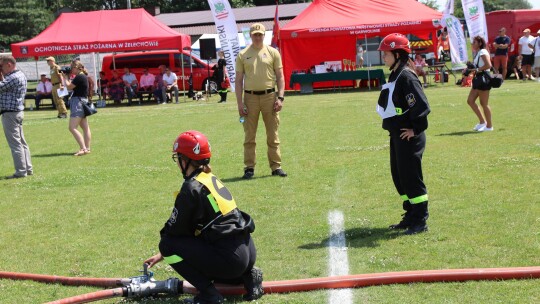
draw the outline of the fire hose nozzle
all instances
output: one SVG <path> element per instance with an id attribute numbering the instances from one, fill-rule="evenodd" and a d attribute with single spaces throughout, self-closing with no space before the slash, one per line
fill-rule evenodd
<path id="1" fill-rule="evenodd" d="M 126 293 L 125 297 L 131 298 L 140 297 L 146 297 L 157 294 L 166 294 L 175 296 L 182 293 L 182 281 L 177 278 L 170 278 L 164 281 L 155 281 L 153 280 L 145 282 L 139 283 L 133 283 L 126 286 Z"/>

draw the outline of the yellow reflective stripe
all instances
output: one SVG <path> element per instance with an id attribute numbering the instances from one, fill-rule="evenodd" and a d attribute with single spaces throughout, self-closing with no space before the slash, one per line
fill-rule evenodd
<path id="1" fill-rule="evenodd" d="M 219 207 L 216 202 L 213 196 L 211 195 L 213 194 L 209 194 L 208 196 L 207 194 L 207 197 L 209 200 L 214 210 L 214 212 L 218 213 L 220 211 Z"/>
<path id="2" fill-rule="evenodd" d="M 400 196 L 403 201 L 409 200 L 408 196 L 406 195 L 402 195 Z"/>
<path id="3" fill-rule="evenodd" d="M 180 256 L 176 255 L 171 255 L 173 256 L 168 256 L 164 257 L 165 262 L 171 265 L 172 264 L 178 263 L 182 261 L 183 260 Z"/>
<path id="4" fill-rule="evenodd" d="M 411 204 L 415 204 L 422 203 L 428 201 L 428 195 L 426 194 L 419 196 L 411 199 L 409 200 Z"/>

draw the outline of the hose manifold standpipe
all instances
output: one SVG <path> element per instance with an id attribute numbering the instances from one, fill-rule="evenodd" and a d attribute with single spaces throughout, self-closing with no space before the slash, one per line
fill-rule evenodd
<path id="1" fill-rule="evenodd" d="M 128 298 L 145 297 L 158 294 L 165 294 L 169 295 L 174 296 L 178 295 L 182 293 L 182 281 L 177 278 L 170 278 L 164 281 L 160 281 L 150 280 L 145 282 L 139 283 L 132 283 L 125 287 L 123 296 Z"/>

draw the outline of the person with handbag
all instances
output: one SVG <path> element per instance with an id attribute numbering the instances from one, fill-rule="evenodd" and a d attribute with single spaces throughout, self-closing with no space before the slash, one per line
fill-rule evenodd
<path id="1" fill-rule="evenodd" d="M 65 86 L 70 90 L 74 92 L 69 100 L 70 109 L 70 113 L 69 129 L 72 134 L 79 145 L 79 151 L 73 154 L 76 156 L 82 156 L 90 153 L 91 133 L 90 127 L 82 104 L 88 104 L 88 93 L 89 85 L 86 71 L 83 65 L 80 61 L 74 61 L 71 66 L 71 73 L 76 76 L 71 80 L 65 78 Z M 80 133 L 78 129 L 79 125 L 82 129 L 84 134 Z"/>
<path id="2" fill-rule="evenodd" d="M 216 66 L 216 69 L 213 75 L 218 87 L 218 91 L 220 98 L 219 103 L 226 102 L 227 98 L 227 94 L 229 85 L 227 79 L 226 66 L 226 62 L 223 50 L 218 52 L 219 59 Z"/>
<path id="3" fill-rule="evenodd" d="M 163 260 L 199 291 L 191 303 L 208 304 L 224 303 L 224 299 L 213 283 L 243 284 L 246 291 L 243 298 L 248 301 L 259 299 L 264 293 L 262 285 L 263 277 L 262 271 L 254 265 L 256 261 L 256 249 L 251 234 L 255 229 L 254 220 L 247 214 L 239 210 L 233 197 L 225 185 L 213 174 L 209 164 L 211 158 L 210 143 L 205 135 L 195 130 L 190 130 L 180 134 L 173 143 L 172 158 L 184 179 L 181 188 L 176 197 L 175 205 L 169 218 L 160 232 L 159 252 L 144 261 L 150 267 Z"/>
<path id="4" fill-rule="evenodd" d="M 480 122 L 472 129 L 479 132 L 493 131 L 492 118 L 491 110 L 488 103 L 489 101 L 489 95 L 491 87 L 490 83 L 491 79 L 488 73 L 491 68 L 490 54 L 486 48 L 486 43 L 483 37 L 479 36 L 473 37 L 472 49 L 476 54 L 474 61 L 476 68 L 471 90 L 467 99 L 467 102 L 477 117 Z M 482 108 L 483 115 L 479 107 L 476 103 L 476 99 L 480 99 L 480 104 Z"/>

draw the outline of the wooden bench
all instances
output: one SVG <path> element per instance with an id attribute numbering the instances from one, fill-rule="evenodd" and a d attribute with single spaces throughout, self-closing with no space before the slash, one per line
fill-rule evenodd
<path id="1" fill-rule="evenodd" d="M 31 108 L 33 108 L 35 107 L 36 89 L 37 88 L 28 88 L 25 97 L 25 108 L 27 108 L 26 101 L 27 99 L 31 99 Z M 44 105 L 44 101 L 46 100 L 50 100 L 50 106 L 54 108 L 53 100 L 52 96 L 51 98 L 47 98 L 41 99 L 41 102 L 40 107 Z"/>

